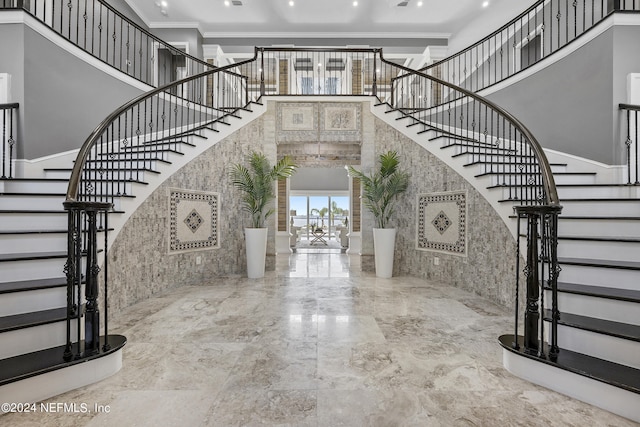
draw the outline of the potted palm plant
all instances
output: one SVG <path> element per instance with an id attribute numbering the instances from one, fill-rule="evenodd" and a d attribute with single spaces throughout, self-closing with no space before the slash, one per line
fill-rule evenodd
<path id="1" fill-rule="evenodd" d="M 247 166 L 240 164 L 233 165 L 230 174 L 232 184 L 242 192 L 241 202 L 243 210 L 249 213 L 251 217 L 251 227 L 245 227 L 245 234 L 247 261 L 247 272 L 249 278 L 264 277 L 267 239 L 267 229 L 265 225 L 267 218 L 273 214 L 275 209 L 269 206 L 271 202 L 276 196 L 274 186 L 274 182 L 282 178 L 290 177 L 296 170 L 296 166 L 290 157 L 286 156 L 281 159 L 272 167 L 265 155 L 254 151 L 246 159 Z"/>
<path id="2" fill-rule="evenodd" d="M 378 277 L 391 278 L 393 271 L 393 263 L 395 244 L 396 228 L 389 228 L 389 221 L 394 212 L 396 198 L 407 190 L 410 174 L 400 169 L 397 151 L 391 151 L 379 155 L 378 169 L 368 175 L 349 166 L 350 175 L 360 179 L 362 187 L 362 198 L 364 206 L 374 215 L 376 224 L 373 230 L 374 240 L 374 250 L 376 274 Z"/>

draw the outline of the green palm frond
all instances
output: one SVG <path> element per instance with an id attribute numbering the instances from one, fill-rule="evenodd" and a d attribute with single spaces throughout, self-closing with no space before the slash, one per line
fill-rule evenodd
<path id="1" fill-rule="evenodd" d="M 407 172 L 399 169 L 399 159 L 396 151 L 390 151 L 380 155 L 378 162 L 378 170 L 369 174 L 368 175 L 349 166 L 350 175 L 360 179 L 362 188 L 362 201 L 364 206 L 374 215 L 377 228 L 385 228 L 394 212 L 394 200 L 408 189 L 410 174 Z"/>
<path id="2" fill-rule="evenodd" d="M 256 152 L 252 152 L 246 159 L 248 167 L 241 164 L 236 164 L 232 166 L 230 173 L 230 179 L 234 186 L 243 192 L 241 199 L 242 209 L 251 215 L 251 219 L 252 227 L 257 228 L 264 227 L 265 220 L 276 211 L 272 208 L 267 210 L 267 206 L 276 196 L 274 186 L 274 181 L 291 176 L 295 171 L 297 167 L 290 158 L 287 156 L 279 160 L 273 168 L 264 154 Z"/>

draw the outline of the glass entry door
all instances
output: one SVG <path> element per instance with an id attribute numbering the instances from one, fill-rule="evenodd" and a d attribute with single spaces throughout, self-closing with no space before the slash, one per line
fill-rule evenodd
<path id="1" fill-rule="evenodd" d="M 299 233 L 300 239 L 312 241 L 319 236 L 327 240 L 331 240 L 337 237 L 336 231 L 348 228 L 349 202 L 349 196 L 337 195 L 294 195 L 289 198 L 291 219 L 290 220 L 291 232 Z"/>

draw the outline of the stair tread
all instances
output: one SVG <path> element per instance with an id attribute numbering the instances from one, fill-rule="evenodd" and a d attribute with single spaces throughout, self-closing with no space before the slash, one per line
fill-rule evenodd
<path id="1" fill-rule="evenodd" d="M 628 184 L 610 183 L 603 183 L 581 184 L 573 184 L 567 183 L 569 184 L 556 184 L 557 187 L 586 187 L 593 188 L 591 187 L 602 188 L 610 187 L 619 188 L 634 188 L 634 186 L 626 185 Z"/>
<path id="2" fill-rule="evenodd" d="M 32 213 L 39 214 L 68 214 L 66 213 L 68 212 L 63 209 L 57 210 L 44 210 L 24 209 L 12 209 L 8 210 L 0 210 L 0 214 L 11 214 L 15 213 L 22 214 L 34 214 Z"/>
<path id="3" fill-rule="evenodd" d="M 5 196 L 26 196 L 31 197 L 35 196 L 42 197 L 40 196 L 61 197 L 63 198 L 67 195 L 64 193 L 54 193 L 36 192 L 30 193 L 32 192 L 26 193 L 28 192 L 3 192 L 5 193 L 0 193 L 0 197 L 4 195 Z"/>
<path id="4" fill-rule="evenodd" d="M 489 172 L 485 172 L 475 175 L 475 177 L 480 177 L 490 175 L 497 175 L 518 176 L 527 176 L 532 173 L 519 172 L 501 171 L 491 171 Z M 554 176 L 557 175 L 569 176 L 574 175 L 582 176 L 583 175 L 595 175 L 595 173 L 571 172 L 561 172 L 559 173 L 553 173 Z M 589 185 L 588 183 L 583 185 Z M 558 186 L 563 186 L 561 185 L 555 185 Z"/>
<path id="5" fill-rule="evenodd" d="M 104 351 L 103 347 L 105 340 L 103 336 L 100 337 L 100 353 L 82 358 L 73 360 L 69 362 L 65 362 L 63 358 L 65 349 L 65 345 L 50 348 L 38 351 L 0 360 L 3 368 L 0 372 L 0 386 L 70 366 L 109 355 L 121 349 L 126 343 L 126 338 L 121 335 L 108 335 L 108 341 L 110 346 L 110 350 Z"/>
<path id="6" fill-rule="evenodd" d="M 68 179 L 60 178 L 53 178 L 37 177 L 31 178 L 24 177 L 20 178 L 13 178 L 5 181 L 8 182 L 68 182 Z"/>
<path id="7" fill-rule="evenodd" d="M 559 235 L 557 239 L 566 240 L 594 241 L 603 242 L 613 242 L 636 243 L 640 243 L 640 237 L 614 236 L 594 236 L 572 235 Z"/>
<path id="8" fill-rule="evenodd" d="M 560 198 L 560 203 L 567 202 L 623 202 L 633 202 L 638 203 L 638 198 Z"/>
<path id="9" fill-rule="evenodd" d="M 640 302 L 640 291 L 627 289 L 613 288 L 563 282 L 558 282 L 558 291 L 560 292 L 577 294 L 603 298 L 634 302 Z"/>
<path id="10" fill-rule="evenodd" d="M 11 235 L 34 234 L 60 234 L 58 233 L 66 234 L 68 229 L 64 229 L 32 230 L 19 230 L 13 229 L 11 230 L 6 230 L 4 231 L 0 230 L 0 235 Z"/>
<path id="11" fill-rule="evenodd" d="M 561 215 L 557 218 L 560 220 L 564 219 L 573 220 L 631 220 L 633 221 L 640 220 L 640 217 L 630 217 L 624 216 L 626 217 L 614 216 L 569 216 Z"/>
<path id="12" fill-rule="evenodd" d="M 62 258 L 67 258 L 67 251 L 50 251 L 48 252 L 17 253 L 0 254 L 0 262 L 5 261 L 13 261 L 34 260 L 39 259 Z"/>
<path id="13" fill-rule="evenodd" d="M 640 325 L 636 325 L 580 315 L 562 312 L 560 314 L 559 324 L 585 330 L 599 333 L 617 337 L 624 339 L 640 342 Z M 544 319 L 551 322 L 551 310 L 546 309 L 544 313 Z"/>
<path id="14" fill-rule="evenodd" d="M 55 277 L 57 278 L 38 279 L 0 283 L 0 294 L 5 293 L 19 292 L 26 291 L 59 287 L 66 286 L 68 280 L 64 277 Z"/>
<path id="15" fill-rule="evenodd" d="M 156 170 L 148 168 L 136 168 L 132 167 L 128 168 L 116 167 L 110 167 L 106 170 L 109 172 L 114 171 L 132 171 L 149 172 L 159 174 L 160 172 Z M 73 168 L 45 168 L 44 171 L 49 172 L 72 172 Z M 67 182 L 68 182 L 68 179 L 62 179 Z M 91 169 L 92 172 L 96 170 Z"/>
<path id="16" fill-rule="evenodd" d="M 62 321 L 67 319 L 66 318 L 67 307 L 61 307 L 52 309 L 12 315 L 0 317 L 0 333 L 10 331 L 41 325 Z"/>
<path id="17" fill-rule="evenodd" d="M 483 161 L 477 160 L 479 161 L 474 161 L 466 164 L 464 165 L 465 167 L 475 165 L 484 164 L 505 165 L 516 165 L 512 162 L 489 162 Z M 550 163 L 550 166 L 561 166 L 559 167 L 565 166 L 565 167 L 569 164 L 565 163 Z M 593 172 L 576 172 L 579 174 L 596 174 Z M 569 173 L 577 173 L 575 172 L 566 172 Z M 566 173 L 564 172 L 556 172 L 558 173 Z M 557 173 L 555 172 L 554 172 L 555 175 Z"/>
<path id="18" fill-rule="evenodd" d="M 522 356 L 596 380 L 636 393 L 640 393 L 640 370 L 635 368 L 576 352 L 561 348 L 556 361 L 540 358 L 535 355 L 530 355 L 524 352 L 523 340 L 522 336 L 517 337 L 521 348 L 517 350 L 512 348 L 513 335 L 503 335 L 498 338 L 501 346 L 506 349 Z"/>
<path id="19" fill-rule="evenodd" d="M 558 260 L 559 264 L 578 265 L 591 266 L 598 267 L 615 268 L 636 270 L 640 270 L 640 262 L 631 261 L 611 260 L 591 259 L 583 258 L 579 258 L 559 257 Z"/>

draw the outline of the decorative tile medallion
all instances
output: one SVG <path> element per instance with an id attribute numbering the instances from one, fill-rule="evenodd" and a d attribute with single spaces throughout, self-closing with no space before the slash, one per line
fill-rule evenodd
<path id="1" fill-rule="evenodd" d="M 206 192 L 178 189 L 170 189 L 169 253 L 201 250 L 215 248 L 219 248 L 218 220 L 219 216 L 219 193 Z"/>
<path id="2" fill-rule="evenodd" d="M 422 250 L 442 252 L 466 257 L 467 237 L 466 229 L 467 207 L 466 203 L 467 195 L 466 191 L 423 194 L 418 196 L 417 205 L 417 249 Z"/>

